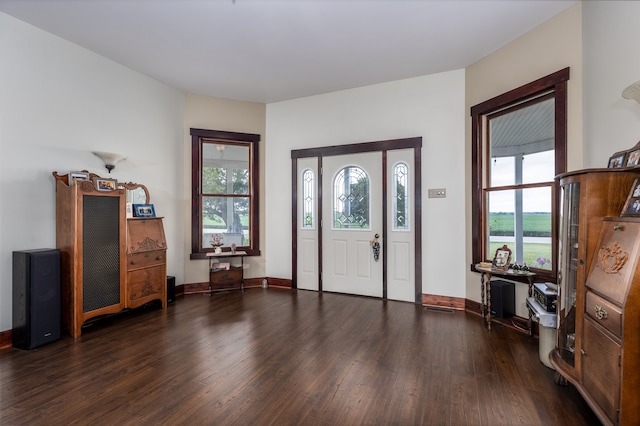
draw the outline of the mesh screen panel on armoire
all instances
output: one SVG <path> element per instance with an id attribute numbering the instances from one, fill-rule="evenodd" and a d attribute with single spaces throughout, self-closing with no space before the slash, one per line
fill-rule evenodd
<path id="1" fill-rule="evenodd" d="M 82 236 L 83 258 L 83 313 L 120 303 L 120 261 L 119 198 L 107 196 L 85 196 L 83 198 L 83 223 Z"/>

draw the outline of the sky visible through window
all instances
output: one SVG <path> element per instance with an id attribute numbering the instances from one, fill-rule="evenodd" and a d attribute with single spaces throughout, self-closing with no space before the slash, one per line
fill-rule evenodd
<path id="1" fill-rule="evenodd" d="M 555 173 L 555 151 L 551 150 L 527 155 L 523 159 L 523 183 L 546 182 L 553 181 Z M 492 158 L 491 172 L 492 186 L 502 186 L 515 184 L 515 172 L 514 157 Z M 523 212 L 551 212 L 551 199 L 548 190 L 527 190 L 523 199 Z M 493 212 L 514 212 L 514 204 L 513 191 L 501 191 L 492 193 L 490 209 Z"/>

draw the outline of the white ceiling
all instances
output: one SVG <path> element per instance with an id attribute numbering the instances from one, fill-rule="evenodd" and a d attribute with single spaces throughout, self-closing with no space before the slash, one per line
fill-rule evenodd
<path id="1" fill-rule="evenodd" d="M 580 1 L 541 0 L 180 0 L 0 0 L 0 10 L 176 88 L 192 93 L 239 100 L 267 103 L 464 68 L 503 46 Z"/>

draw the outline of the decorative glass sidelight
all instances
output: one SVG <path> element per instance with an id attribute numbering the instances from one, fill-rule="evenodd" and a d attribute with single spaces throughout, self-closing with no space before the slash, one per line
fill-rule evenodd
<path id="1" fill-rule="evenodd" d="M 370 179 L 364 170 L 356 166 L 347 166 L 338 172 L 333 181 L 333 229 L 370 229 L 370 207 L 369 203 L 370 197 Z"/>
<path id="2" fill-rule="evenodd" d="M 402 162 L 395 165 L 393 169 L 393 230 L 409 230 L 409 173 L 407 163 Z"/>
<path id="3" fill-rule="evenodd" d="M 313 170 L 307 169 L 302 174 L 302 229 L 315 229 L 315 175 Z"/>

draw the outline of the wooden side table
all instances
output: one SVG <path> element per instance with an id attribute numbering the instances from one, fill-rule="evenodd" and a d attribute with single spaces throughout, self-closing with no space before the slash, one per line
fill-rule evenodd
<path id="1" fill-rule="evenodd" d="M 209 280 L 209 296 L 215 291 L 238 289 L 244 291 L 243 273 L 244 265 L 244 257 L 248 254 L 243 251 L 237 251 L 235 252 L 209 253 L 207 256 L 209 260 L 210 279 Z M 235 265 L 230 261 L 235 258 L 240 258 L 240 265 Z M 229 260 L 229 266 L 222 267 L 224 260 Z"/>
<path id="2" fill-rule="evenodd" d="M 530 272 L 515 272 L 512 270 L 505 270 L 480 266 L 480 264 L 476 264 L 475 269 L 481 273 L 481 311 L 483 319 L 486 319 L 489 331 L 491 327 L 491 278 L 493 275 L 506 278 L 522 277 L 526 277 L 528 284 L 528 296 L 533 297 L 533 283 L 536 273 Z M 529 308 L 528 321 L 528 332 L 531 337 L 532 334 L 532 313 Z"/>

